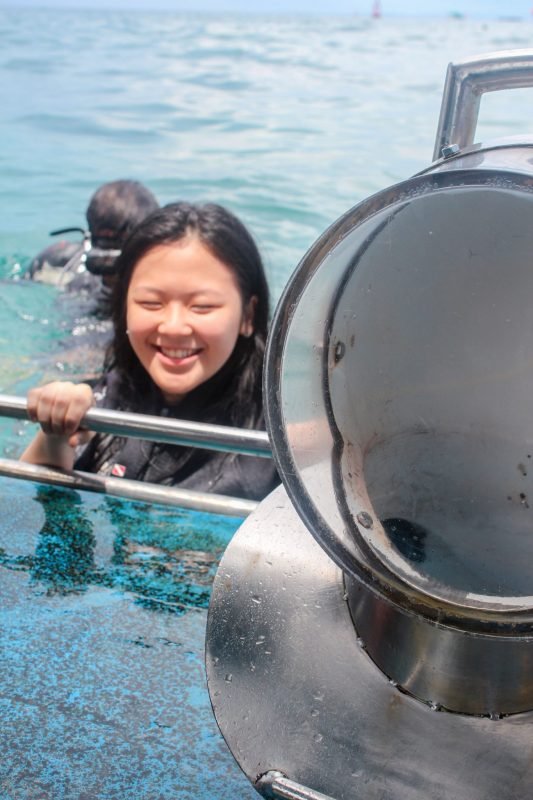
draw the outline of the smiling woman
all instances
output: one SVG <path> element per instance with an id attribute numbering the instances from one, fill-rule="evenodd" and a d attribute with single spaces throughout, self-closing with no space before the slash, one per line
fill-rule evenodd
<path id="1" fill-rule="evenodd" d="M 253 332 L 253 312 L 258 296 L 252 296 L 244 308 L 239 287 L 233 272 L 209 251 L 196 236 L 191 235 L 177 242 L 158 246 L 149 251 L 138 263 L 130 284 L 127 297 L 127 315 L 128 333 L 131 346 L 147 373 L 160 388 L 167 403 L 176 404 L 190 391 L 213 376 L 228 360 L 240 335 L 250 337 Z"/>
<path id="2" fill-rule="evenodd" d="M 232 454 L 214 454 L 183 447 L 153 444 L 80 430 L 82 418 L 95 402 L 107 408 L 162 415 L 255 429 L 263 427 L 261 377 L 269 311 L 268 288 L 259 251 L 245 226 L 223 207 L 213 204 L 198 206 L 176 202 L 153 213 L 130 235 L 117 262 L 118 277 L 112 300 L 114 336 L 106 357 L 104 375 L 95 387 L 58 381 L 28 392 L 28 412 L 32 420 L 41 424 L 41 430 L 22 456 L 21 460 L 69 469 L 73 468 L 255 499 L 263 498 L 278 482 L 273 465 L 263 459 Z"/>

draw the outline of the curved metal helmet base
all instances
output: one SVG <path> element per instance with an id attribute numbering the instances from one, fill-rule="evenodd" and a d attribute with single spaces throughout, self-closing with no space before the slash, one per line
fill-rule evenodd
<path id="1" fill-rule="evenodd" d="M 208 620 L 206 660 L 209 691 L 217 722 L 242 769 L 254 785 L 262 775 L 276 769 L 298 783 L 341 800 L 393 798 L 397 800 L 488 800 L 510 800 L 528 796 L 533 775 L 533 712 L 496 719 L 438 711 L 401 691 L 374 663 L 355 634 L 346 597 L 343 574 L 311 536 L 295 512 L 283 488 L 269 496 L 238 530 L 226 551 L 215 580 Z"/>

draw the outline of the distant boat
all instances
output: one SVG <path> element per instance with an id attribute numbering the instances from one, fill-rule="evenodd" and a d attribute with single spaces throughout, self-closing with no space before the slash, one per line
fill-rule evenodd
<path id="1" fill-rule="evenodd" d="M 376 19 L 381 17 L 382 13 L 380 0 L 374 0 L 372 8 L 371 16 Z"/>

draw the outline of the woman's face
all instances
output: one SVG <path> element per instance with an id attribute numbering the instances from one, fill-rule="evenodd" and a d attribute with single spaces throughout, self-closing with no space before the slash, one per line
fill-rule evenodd
<path id="1" fill-rule="evenodd" d="M 179 241 L 153 247 L 138 261 L 133 271 L 126 298 L 127 325 L 130 344 L 142 365 L 162 392 L 167 403 L 172 404 L 213 376 L 224 364 L 232 353 L 239 335 L 250 336 L 253 331 L 253 312 L 255 297 L 251 300 L 248 308 L 244 308 L 239 288 L 233 272 L 219 260 L 195 236 L 188 236 Z"/>

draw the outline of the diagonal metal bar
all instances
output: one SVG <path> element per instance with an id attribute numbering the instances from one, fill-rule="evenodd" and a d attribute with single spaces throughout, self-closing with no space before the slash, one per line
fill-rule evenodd
<path id="1" fill-rule="evenodd" d="M 26 463 L 9 459 L 0 459 L 0 475 L 19 479 L 105 494 L 128 499 L 174 506 L 228 516 L 245 517 L 255 510 L 258 502 L 228 496 L 164 486 L 132 480 L 105 476 L 78 471 L 65 471 Z"/>

